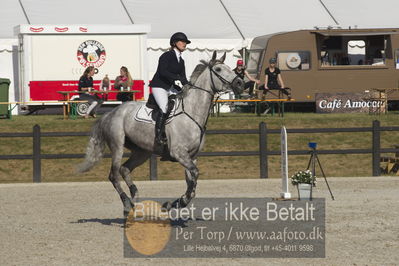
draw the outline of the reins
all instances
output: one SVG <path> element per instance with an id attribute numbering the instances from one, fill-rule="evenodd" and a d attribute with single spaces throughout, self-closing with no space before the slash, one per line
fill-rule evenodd
<path id="1" fill-rule="evenodd" d="M 210 105 L 208 109 L 208 113 L 207 118 L 206 118 L 204 127 L 201 126 L 190 114 L 185 111 L 184 104 L 184 99 L 182 96 L 182 111 L 178 113 L 173 115 L 175 117 L 179 115 L 184 114 L 194 122 L 199 128 L 201 132 L 200 139 L 200 143 L 202 143 L 202 140 L 206 130 L 207 120 L 208 122 L 210 111 L 211 109 L 213 104 L 213 100 L 216 93 L 217 97 L 216 99 L 217 101 L 220 96 L 220 92 L 216 90 L 216 88 L 212 74 L 214 74 L 221 82 L 222 80 L 223 85 L 228 85 L 231 87 L 236 79 L 239 77 L 237 76 L 230 82 L 213 70 L 213 67 L 218 64 L 215 64 L 211 66 L 209 65 L 208 67 L 210 71 L 211 75 L 211 81 L 212 85 L 211 87 L 212 91 L 210 91 L 192 84 L 188 84 L 190 85 L 192 89 L 196 89 L 200 91 L 203 91 L 209 94 L 211 97 Z"/>

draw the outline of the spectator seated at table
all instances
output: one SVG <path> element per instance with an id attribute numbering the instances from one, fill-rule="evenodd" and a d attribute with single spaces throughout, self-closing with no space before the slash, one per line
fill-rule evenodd
<path id="1" fill-rule="evenodd" d="M 94 119 L 96 116 L 96 111 L 103 101 L 95 95 L 91 95 L 90 92 L 93 88 L 93 77 L 95 73 L 95 68 L 92 66 L 88 66 L 90 67 L 87 67 L 83 74 L 80 78 L 79 81 L 79 85 L 78 87 L 79 91 L 85 91 L 85 93 L 81 93 L 79 98 L 82 100 L 86 100 L 88 101 L 90 105 L 86 113 L 85 118 L 88 118 L 90 114 Z"/>
<path id="2" fill-rule="evenodd" d="M 122 90 L 120 91 L 126 90 L 128 91 L 132 89 L 133 85 L 133 80 L 130 73 L 127 68 L 128 67 L 122 66 L 120 69 L 120 74 L 115 80 L 114 88 L 117 90 Z M 132 94 L 128 93 L 120 92 L 117 95 L 117 100 L 124 102 L 126 101 L 130 101 L 134 98 L 132 98 Z"/>

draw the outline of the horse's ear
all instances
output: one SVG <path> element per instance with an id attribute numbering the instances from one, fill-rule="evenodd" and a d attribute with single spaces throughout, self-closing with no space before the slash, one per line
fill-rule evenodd
<path id="1" fill-rule="evenodd" d="M 216 51 L 214 51 L 212 57 L 211 61 L 213 61 L 213 63 L 216 59 L 217 54 Z"/>
<path id="2" fill-rule="evenodd" d="M 226 56 L 226 51 L 220 59 L 221 62 L 224 63 Z"/>

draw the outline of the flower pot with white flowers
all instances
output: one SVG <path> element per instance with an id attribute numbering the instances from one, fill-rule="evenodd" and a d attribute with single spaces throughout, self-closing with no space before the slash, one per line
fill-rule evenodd
<path id="1" fill-rule="evenodd" d="M 299 198 L 301 200 L 311 200 L 312 198 L 312 188 L 316 182 L 316 176 L 313 176 L 312 172 L 310 170 L 307 170 L 303 171 L 299 171 L 295 173 L 295 174 L 291 176 L 291 181 L 293 185 L 297 186 Z"/>

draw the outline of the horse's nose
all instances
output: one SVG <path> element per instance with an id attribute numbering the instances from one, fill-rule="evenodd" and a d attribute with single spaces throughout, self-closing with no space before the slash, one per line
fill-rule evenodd
<path id="1" fill-rule="evenodd" d="M 240 94 L 243 91 L 244 87 L 244 83 L 242 79 L 240 78 L 238 78 L 234 80 L 232 86 L 233 84 L 233 86 Z"/>

